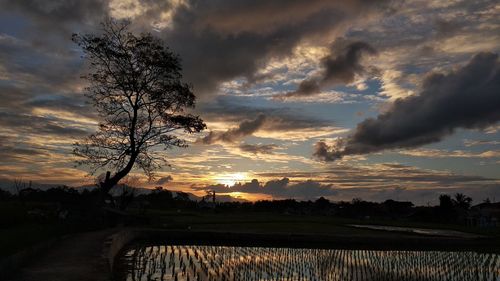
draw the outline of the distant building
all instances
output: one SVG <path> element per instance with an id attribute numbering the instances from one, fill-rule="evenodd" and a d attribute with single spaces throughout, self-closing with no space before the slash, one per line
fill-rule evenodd
<path id="1" fill-rule="evenodd" d="M 482 203 L 472 207 L 468 213 L 467 220 L 467 224 L 471 226 L 475 226 L 483 228 L 487 228 L 498 227 L 500 226 L 500 202 L 495 203 Z"/>

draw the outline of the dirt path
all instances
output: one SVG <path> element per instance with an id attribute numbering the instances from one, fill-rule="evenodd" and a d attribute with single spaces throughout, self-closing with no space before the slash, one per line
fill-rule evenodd
<path id="1" fill-rule="evenodd" d="M 115 230 L 106 230 L 76 234 L 65 238 L 55 244 L 55 246 L 45 253 L 38 257 L 27 266 L 22 269 L 12 280 L 18 281 L 93 281 L 110 280 L 110 274 L 106 259 L 103 254 L 103 246 L 107 239 Z"/>

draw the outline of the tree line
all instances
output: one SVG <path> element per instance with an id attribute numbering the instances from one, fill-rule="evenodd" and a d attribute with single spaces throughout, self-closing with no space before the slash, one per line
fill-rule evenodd
<path id="1" fill-rule="evenodd" d="M 439 206 L 415 206 L 412 202 L 404 201 L 387 200 L 383 202 L 371 202 L 356 198 L 351 201 L 334 202 L 322 197 L 315 200 L 301 201 L 293 199 L 277 200 L 264 200 L 253 202 L 224 202 L 201 199 L 201 200 L 192 199 L 188 193 L 172 191 L 160 188 L 148 191 L 134 189 L 129 187 L 122 187 L 122 193 L 115 193 L 113 201 L 108 201 L 106 206 L 121 210 L 124 217 L 134 214 L 141 216 L 138 223 L 147 223 L 149 214 L 155 210 L 194 211 L 207 211 L 223 214 L 236 212 L 245 213 L 254 213 L 258 212 L 294 215 L 314 215 L 367 220 L 390 219 L 430 222 L 465 223 L 466 216 L 472 205 L 472 199 L 461 193 L 451 195 L 443 194 L 439 196 Z M 31 217 L 37 219 L 50 219 L 91 221 L 101 217 L 104 221 L 110 212 L 103 211 L 102 203 L 98 200 L 99 188 L 79 190 L 65 186 L 60 186 L 43 190 L 27 187 L 13 194 L 0 188 L 0 201 L 20 206 L 24 217 Z M 489 200 L 485 200 L 484 204 L 490 204 Z M 123 204 L 117 206 L 110 204 Z"/>

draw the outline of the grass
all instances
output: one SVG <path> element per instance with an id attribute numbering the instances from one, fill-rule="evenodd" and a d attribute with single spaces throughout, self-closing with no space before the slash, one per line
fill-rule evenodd
<path id="1" fill-rule="evenodd" d="M 56 218 L 47 218 L 33 217 L 28 214 L 28 211 L 36 208 L 48 210 L 54 209 L 54 204 L 43 203 L 23 202 L 2 202 L 0 205 L 0 258 L 8 256 L 43 242 L 68 234 L 88 229 L 88 226 L 80 225 L 76 222 L 64 222 L 60 221 Z"/>
<path id="2" fill-rule="evenodd" d="M 65 230 L 61 226 L 54 224 L 21 224 L 23 225 L 18 225 L 4 229 L 0 229 L 0 257 L 8 256 L 15 253 L 33 246 L 44 241 L 48 241 L 65 233 Z"/>
<path id="3" fill-rule="evenodd" d="M 329 216 L 297 215 L 290 215 L 258 212 L 252 213 L 215 213 L 211 211 L 187 211 L 185 212 L 150 210 L 146 214 L 152 221 L 153 226 L 157 227 L 173 229 L 185 229 L 214 231 L 270 233 L 291 233 L 304 234 L 308 233 L 319 234 L 350 235 L 382 235 L 380 231 L 354 228 L 347 226 L 350 224 L 366 224 L 437 229 L 453 230 L 491 236 L 500 237 L 500 228 L 484 229 L 451 224 L 424 223 L 398 220 L 379 220 L 375 219 L 367 220 L 348 219 Z M 390 235 L 390 232 L 382 232 L 385 235 Z"/>
<path id="4" fill-rule="evenodd" d="M 132 209 L 131 212 L 144 218 L 144 222 L 149 221 L 148 227 L 177 230 L 215 231 L 226 232 L 239 232 L 269 234 L 309 234 L 332 235 L 356 235 L 370 237 L 374 236 L 395 237 L 404 237 L 412 234 L 406 234 L 349 227 L 348 224 L 365 224 L 424 228 L 454 230 L 485 235 L 492 237 L 500 238 L 500 228 L 492 229 L 483 229 L 451 224 L 423 223 L 400 220 L 379 220 L 375 219 L 365 220 L 348 219 L 329 216 L 307 215 L 291 215 L 274 213 L 256 212 L 249 213 L 239 212 L 216 213 L 211 210 L 191 210 L 187 211 L 167 210 L 148 210 L 144 213 Z M 5 204 L 0 206 L 0 257 L 9 255 L 44 241 L 66 234 L 78 231 L 78 227 L 72 227 L 54 221 L 42 223 L 27 219 L 21 210 L 24 206 L 17 204 Z"/>

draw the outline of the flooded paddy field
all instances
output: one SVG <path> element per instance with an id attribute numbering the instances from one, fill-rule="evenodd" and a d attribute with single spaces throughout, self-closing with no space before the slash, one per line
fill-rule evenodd
<path id="1" fill-rule="evenodd" d="M 435 251 L 389 251 L 367 250 L 325 249 L 214 246 L 204 245 L 135 245 L 128 248 L 122 257 L 119 280 L 136 281 L 162 280 L 167 281 L 183 281 L 238 280 L 242 281 L 287 280 L 350 280 L 354 281 L 375 280 L 437 280 L 458 281 L 475 280 L 496 281 L 500 280 L 500 255 L 492 253 L 480 253 L 472 251 L 457 252 Z"/>

